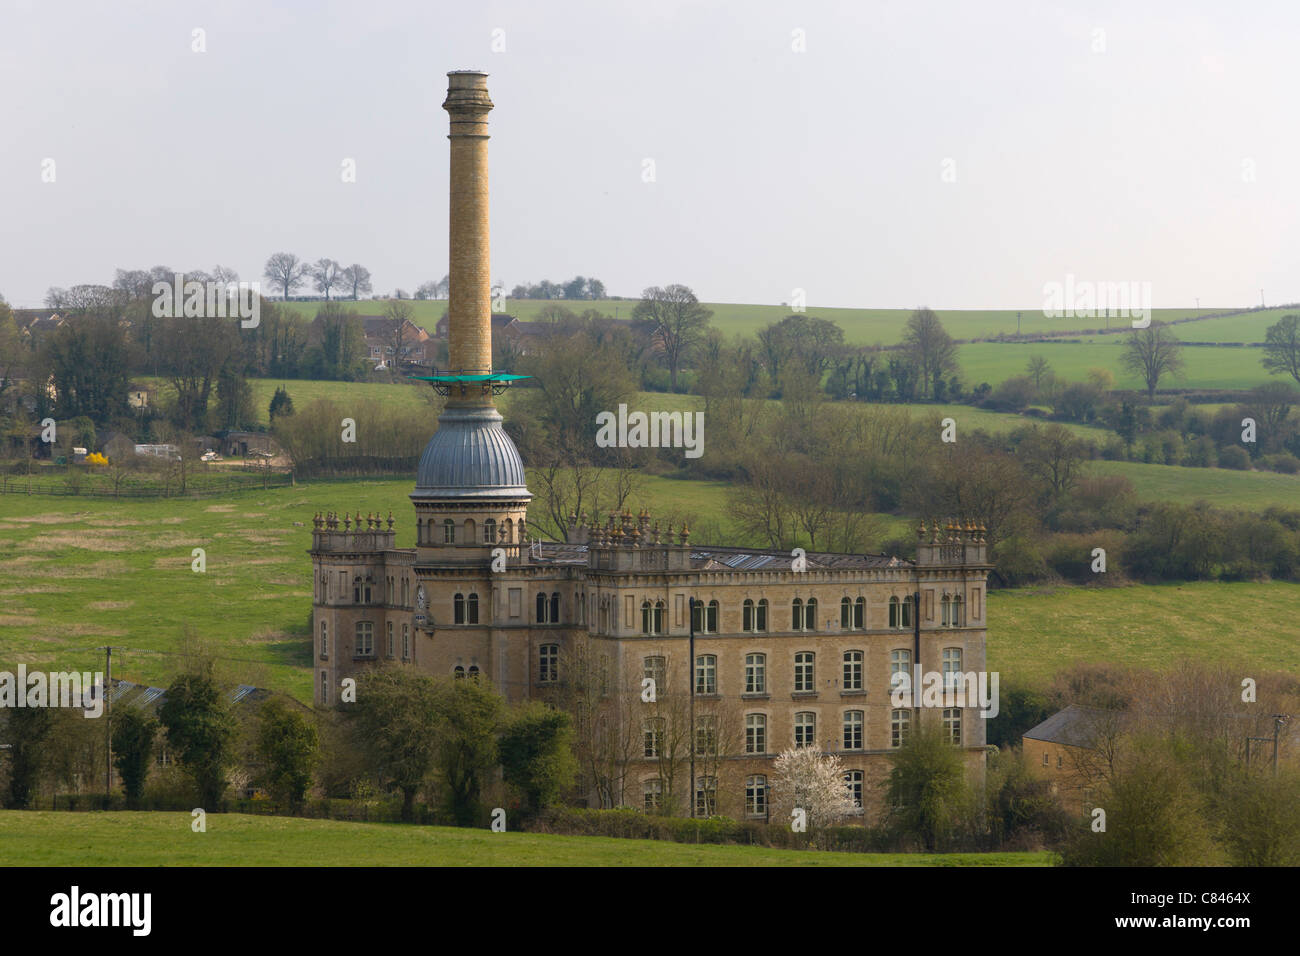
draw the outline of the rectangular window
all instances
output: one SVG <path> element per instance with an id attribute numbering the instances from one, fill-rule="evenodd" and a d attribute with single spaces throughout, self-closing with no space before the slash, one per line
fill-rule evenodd
<path id="1" fill-rule="evenodd" d="M 766 754 L 766 716 L 762 714 L 748 714 L 746 718 L 746 754 Z"/>
<path id="2" fill-rule="evenodd" d="M 863 805 L 862 801 L 863 793 L 863 771 L 859 770 L 849 770 L 844 775 L 845 784 L 849 796 L 856 808 L 861 809 Z"/>
<path id="3" fill-rule="evenodd" d="M 643 795 L 644 809 L 647 811 L 656 811 L 662 808 L 662 781 L 658 779 L 654 779 L 643 782 Z"/>
<path id="4" fill-rule="evenodd" d="M 329 651 L 328 636 L 328 623 L 322 619 L 320 626 L 320 654 L 321 658 L 328 658 Z"/>
<path id="5" fill-rule="evenodd" d="M 410 658 L 410 645 L 409 624 L 403 624 L 402 631 L 402 658 L 405 660 Z"/>
<path id="6" fill-rule="evenodd" d="M 558 644 L 544 644 L 539 647 L 539 680 L 543 683 L 553 683 L 558 681 Z"/>
<path id="7" fill-rule="evenodd" d="M 355 652 L 356 656 L 373 656 L 373 622 L 358 622 L 356 626 L 356 647 Z"/>
<path id="8" fill-rule="evenodd" d="M 707 817 L 715 814 L 717 805 L 717 777 L 701 777 L 697 779 L 696 794 L 696 815 L 700 817 Z"/>
<path id="9" fill-rule="evenodd" d="M 943 684 L 944 688 L 961 686 L 962 658 L 962 652 L 960 648 L 944 648 L 942 652 L 942 664 Z"/>
<path id="10" fill-rule="evenodd" d="M 864 711 L 850 711 L 845 713 L 843 732 L 843 749 L 848 750 L 861 750 L 863 745 Z"/>
<path id="11" fill-rule="evenodd" d="M 522 614 L 522 588 L 508 588 L 509 614 L 511 618 L 519 618 Z"/>
<path id="12" fill-rule="evenodd" d="M 910 687 L 911 677 L 911 650 L 897 649 L 890 652 L 890 666 L 891 688 L 901 686 L 899 680 L 896 675 L 904 675 L 907 679 L 907 686 Z"/>
<path id="13" fill-rule="evenodd" d="M 843 660 L 843 691 L 863 691 L 863 672 L 864 652 L 857 650 L 845 652 Z"/>
<path id="14" fill-rule="evenodd" d="M 702 715 L 697 718 L 696 735 L 696 755 L 700 756 L 711 755 L 716 755 L 718 746 L 717 725 L 716 718 L 712 715 Z"/>
<path id="15" fill-rule="evenodd" d="M 322 705 L 329 705 L 329 685 L 328 672 L 323 669 L 320 673 L 320 698 Z"/>
<path id="16" fill-rule="evenodd" d="M 666 659 L 661 656 L 648 656 L 643 659 L 643 678 L 654 680 L 654 686 L 657 696 L 661 689 L 666 689 Z"/>
<path id="17" fill-rule="evenodd" d="M 665 722 L 663 718 L 650 718 L 643 721 L 643 755 L 648 758 L 657 758 L 662 754 L 664 729 Z"/>
<path id="18" fill-rule="evenodd" d="M 766 800 L 767 781 L 765 776 L 760 775 L 746 777 L 746 812 L 748 816 L 760 817 L 765 815 L 767 807 Z"/>
<path id="19" fill-rule="evenodd" d="M 795 714 L 795 748 L 801 748 L 814 747 L 816 743 L 815 737 L 816 717 L 813 712 L 800 712 Z"/>
<path id="20" fill-rule="evenodd" d="M 388 621 L 386 625 L 386 657 L 392 658 L 394 654 L 394 622 Z"/>
<path id="21" fill-rule="evenodd" d="M 909 710 L 900 710 L 891 711 L 891 747 L 897 748 L 901 746 L 909 731 L 911 715 Z"/>
<path id="22" fill-rule="evenodd" d="M 712 695 L 717 693 L 716 674 L 716 655 L 701 655 L 696 658 L 695 693 L 699 695 Z"/>
<path id="23" fill-rule="evenodd" d="M 765 663 L 765 654 L 751 654 L 746 656 L 745 667 L 745 693 L 752 694 L 766 694 Z"/>
<path id="24" fill-rule="evenodd" d="M 814 679 L 814 654 L 810 652 L 800 652 L 795 654 L 794 692 L 811 692 L 815 690 Z"/>

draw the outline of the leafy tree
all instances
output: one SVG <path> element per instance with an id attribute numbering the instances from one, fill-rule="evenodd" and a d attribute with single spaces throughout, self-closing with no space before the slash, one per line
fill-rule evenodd
<path id="1" fill-rule="evenodd" d="M 112 716 L 112 739 L 113 763 L 122 782 L 128 808 L 135 808 L 139 803 L 153 758 L 154 743 L 158 728 L 157 721 L 151 716 L 137 708 L 127 707 Z"/>
<path id="2" fill-rule="evenodd" d="M 554 803 L 564 789 L 572 785 L 577 768 L 573 750 L 574 741 L 571 720 L 567 713 L 534 703 L 522 709 L 507 722 L 499 743 L 501 761 L 505 782 L 515 787 L 523 794 L 528 812 L 535 813 Z"/>
<path id="3" fill-rule="evenodd" d="M 292 253 L 278 252 L 269 257 L 264 269 L 264 276 L 268 281 L 282 289 L 284 301 L 287 301 L 294 290 L 301 286 L 308 274 L 308 265 Z"/>
<path id="4" fill-rule="evenodd" d="M 917 369 L 922 387 L 933 398 L 940 399 L 944 375 L 954 374 L 960 371 L 957 361 L 957 347 L 943 326 L 937 314 L 926 307 L 914 312 L 908 320 L 903 337 L 903 350 Z"/>
<path id="5" fill-rule="evenodd" d="M 1172 740 L 1136 741 L 1116 754 L 1114 767 L 1098 789 L 1096 803 L 1105 813 L 1105 831 L 1093 830 L 1093 818 L 1080 825 L 1061 855 L 1064 866 L 1204 866 L 1221 862 L 1213 846 L 1201 796 L 1191 775 L 1176 756 L 1179 745 Z"/>
<path id="6" fill-rule="evenodd" d="M 290 416 L 294 414 L 294 405 L 291 397 L 284 386 L 278 386 L 274 394 L 268 409 L 269 420 L 273 423 L 277 417 Z"/>
<path id="7" fill-rule="evenodd" d="M 1300 384 L 1300 315 L 1291 314 L 1283 317 L 1266 331 L 1264 354 L 1261 358 L 1262 366 L 1272 374 L 1286 373 L 1290 375 Z"/>
<path id="8" fill-rule="evenodd" d="M 472 826 L 480 817 L 480 796 L 483 780 L 497 764 L 497 735 L 501 725 L 503 701 L 494 689 L 484 681 L 464 679 L 442 683 L 437 695 L 438 729 L 435 763 L 445 790 L 447 808 L 459 826 Z"/>
<path id="9" fill-rule="evenodd" d="M 6 730 L 10 748 L 7 752 L 9 760 L 9 786 L 5 804 L 7 809 L 24 809 L 29 805 L 45 768 L 47 753 L 46 744 L 51 734 L 52 720 L 50 708 L 25 707 L 8 710 Z M 19 693 L 25 693 L 26 688 L 19 688 Z"/>
<path id="10" fill-rule="evenodd" d="M 219 805 L 227 785 L 226 772 L 232 761 L 234 721 L 214 678 L 211 663 L 201 663 L 194 671 L 180 675 L 167 689 L 165 700 L 158 713 L 170 749 L 177 754 L 180 767 L 194 781 L 202 807 L 213 808 Z"/>
<path id="11" fill-rule="evenodd" d="M 106 424 L 125 413 L 127 389 L 129 384 L 128 354 L 125 333 L 115 317 L 97 313 L 73 314 L 47 338 L 42 349 L 42 360 L 50 369 L 58 396 L 58 418 L 71 418 L 84 415 L 101 424 Z"/>
<path id="12" fill-rule="evenodd" d="M 261 782 L 273 795 L 294 810 L 301 807 L 312 779 L 312 772 L 318 760 L 319 737 L 315 725 L 302 714 L 288 707 L 276 698 L 263 705 L 260 712 L 257 736 L 257 754 L 262 764 Z"/>
<path id="13" fill-rule="evenodd" d="M 675 284 L 664 287 L 651 287 L 644 290 L 642 298 L 633 311 L 633 327 L 658 347 L 669 370 L 671 391 L 676 392 L 678 372 L 689 362 L 706 335 L 712 312 L 701 305 L 692 291 L 684 285 Z"/>
<path id="14" fill-rule="evenodd" d="M 403 798 L 402 819 L 409 822 L 414 819 L 414 799 L 433 771 L 440 743 L 440 710 L 437 687 L 431 679 L 404 669 L 391 667 L 376 669 L 365 674 L 358 680 L 356 704 L 348 710 L 354 720 L 357 738 L 385 785 L 401 791 Z"/>
<path id="15" fill-rule="evenodd" d="M 1040 355 L 1030 357 L 1026 367 L 1027 374 L 1033 380 L 1036 391 L 1041 391 L 1043 381 L 1045 377 L 1051 374 L 1051 368 L 1046 358 Z"/>
<path id="16" fill-rule="evenodd" d="M 1168 374 L 1177 374 L 1183 367 L 1180 341 L 1166 324 L 1153 320 L 1147 328 L 1133 330 L 1125 344 L 1121 362 L 1126 369 L 1142 378 L 1146 386 L 1149 399 L 1154 398 L 1154 393 L 1162 377 Z"/>
<path id="17" fill-rule="evenodd" d="M 1300 866 L 1300 801 L 1295 800 L 1300 788 L 1300 779 L 1294 769 L 1289 768 L 1275 776 L 1269 773 L 1247 770 L 1241 773 L 1228 785 L 1220 818 L 1222 822 L 1223 836 L 1233 864 L 1240 866 Z"/>
<path id="18" fill-rule="evenodd" d="M 913 727 L 900 748 L 891 755 L 892 768 L 887 783 L 886 803 L 891 821 L 905 834 L 918 840 L 926 852 L 934 852 L 948 842 L 957 827 L 961 813 L 966 804 L 965 772 L 960 750 L 948 741 L 939 727 L 923 722 L 917 727 Z"/>

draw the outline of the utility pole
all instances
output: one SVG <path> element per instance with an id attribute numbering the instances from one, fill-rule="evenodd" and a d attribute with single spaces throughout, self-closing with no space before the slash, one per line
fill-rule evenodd
<path id="1" fill-rule="evenodd" d="M 1267 743 L 1271 741 L 1273 746 L 1272 761 L 1273 776 L 1277 776 L 1280 731 L 1284 723 L 1290 719 L 1289 715 L 1273 714 L 1274 728 L 1272 737 L 1246 737 L 1246 765 L 1250 765 L 1252 741 Z"/>
<path id="2" fill-rule="evenodd" d="M 695 597 L 686 600 L 686 608 L 690 615 L 690 665 L 686 671 L 690 676 L 690 739 L 689 743 L 690 751 L 690 789 L 689 793 L 690 807 L 690 818 L 695 819 Z"/>
<path id="3" fill-rule="evenodd" d="M 106 646 L 106 668 L 104 685 L 102 689 L 106 731 L 106 806 L 112 791 L 112 758 L 111 735 L 111 696 L 109 692 L 111 681 L 111 658 L 112 646 Z"/>

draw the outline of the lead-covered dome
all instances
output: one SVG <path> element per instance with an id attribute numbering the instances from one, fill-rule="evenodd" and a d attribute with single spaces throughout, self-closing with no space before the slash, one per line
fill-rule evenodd
<path id="1" fill-rule="evenodd" d="M 418 465 L 416 487 L 412 497 L 516 498 L 530 497 L 526 487 L 523 463 L 516 448 L 502 426 L 502 417 L 494 407 L 453 407 L 446 408 L 440 418 L 438 430 L 426 446 Z"/>

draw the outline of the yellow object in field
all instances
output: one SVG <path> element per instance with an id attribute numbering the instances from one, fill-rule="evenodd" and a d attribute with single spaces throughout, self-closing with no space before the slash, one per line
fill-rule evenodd
<path id="1" fill-rule="evenodd" d="M 91 453 L 86 456 L 85 460 L 87 464 L 96 465 L 108 465 L 108 459 L 102 453 Z"/>

